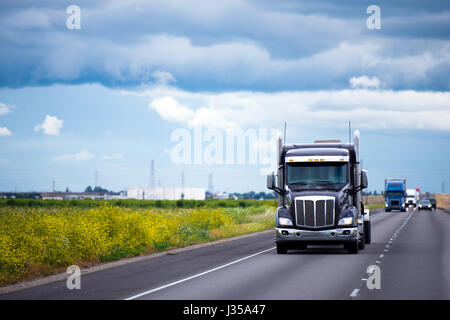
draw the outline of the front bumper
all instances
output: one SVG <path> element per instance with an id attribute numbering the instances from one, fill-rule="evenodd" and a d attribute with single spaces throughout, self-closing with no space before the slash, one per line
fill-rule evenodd
<path id="1" fill-rule="evenodd" d="M 333 244 L 343 244 L 349 242 L 354 242 L 358 237 L 358 227 L 349 227 L 347 228 L 339 228 L 328 230 L 304 230 L 285 228 L 275 228 L 274 237 L 275 242 L 280 243 L 296 243 L 319 244 L 324 244 L 328 243 Z"/>

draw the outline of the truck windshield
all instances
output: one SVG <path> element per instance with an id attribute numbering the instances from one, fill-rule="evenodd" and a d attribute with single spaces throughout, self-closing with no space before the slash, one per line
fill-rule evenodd
<path id="1" fill-rule="evenodd" d="M 298 162 L 296 163 L 288 163 L 287 170 L 287 182 L 290 188 L 294 190 L 297 189 L 340 189 L 346 184 L 347 180 L 348 163 L 308 163 Z"/>
<path id="2" fill-rule="evenodd" d="M 387 197 L 404 197 L 404 193 L 401 191 L 389 191 L 386 193 Z"/>

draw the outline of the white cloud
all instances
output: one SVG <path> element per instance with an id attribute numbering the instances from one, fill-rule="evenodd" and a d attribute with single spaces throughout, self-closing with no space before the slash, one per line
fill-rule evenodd
<path id="1" fill-rule="evenodd" d="M 106 155 L 102 155 L 101 158 L 103 160 L 119 160 L 123 158 L 122 154 L 118 153 L 112 153 L 114 154 Z"/>
<path id="2" fill-rule="evenodd" d="M 136 93 L 135 94 L 150 96 L 151 101 L 150 108 L 155 109 L 163 119 L 179 123 L 188 127 L 197 126 L 227 130 L 235 128 L 280 128 L 285 120 L 295 121 L 295 127 L 301 130 L 323 128 L 343 128 L 347 126 L 349 119 L 356 127 L 376 130 L 381 129 L 394 129 L 450 131 L 450 92 L 440 92 L 405 90 L 397 91 L 380 89 L 376 90 L 358 89 L 348 90 L 276 92 L 272 93 L 240 91 L 222 93 L 196 92 L 190 92 L 174 88 L 160 87 Z"/>
<path id="3" fill-rule="evenodd" d="M 12 108 L 16 108 L 15 107 L 14 105 L 9 105 L 9 106 L 5 104 L 0 102 L 0 115 L 2 115 L 6 114 L 10 112 Z"/>
<path id="4" fill-rule="evenodd" d="M 38 131 L 43 130 L 44 134 L 49 135 L 59 135 L 60 131 L 63 126 L 63 120 L 59 119 L 55 116 L 53 116 L 47 115 L 43 123 L 36 126 L 35 126 L 34 130 L 37 132 Z"/>
<path id="5" fill-rule="evenodd" d="M 81 150 L 80 152 L 71 154 L 72 153 L 68 153 L 54 157 L 53 160 L 55 162 L 60 162 L 73 161 L 77 162 L 82 161 L 86 161 L 91 160 L 96 158 L 96 156 L 88 151 L 86 150 Z"/>
<path id="6" fill-rule="evenodd" d="M 172 82 L 176 82 L 176 80 L 174 76 L 170 73 L 165 71 L 161 71 L 159 70 L 152 73 L 152 77 L 155 78 L 157 84 L 164 85 L 166 85 Z"/>
<path id="7" fill-rule="evenodd" d="M 370 77 L 365 76 L 361 76 L 359 77 L 352 77 L 349 81 L 350 84 L 352 88 L 365 89 L 369 89 L 374 88 L 372 89 L 377 89 L 379 88 L 381 84 L 380 80 L 376 77 L 368 78 Z"/>
<path id="8" fill-rule="evenodd" d="M 12 135 L 11 131 L 8 128 L 4 127 L 0 127 L 0 136 L 8 136 Z"/>
<path id="9" fill-rule="evenodd" d="M 188 121 L 194 116 L 194 111 L 183 105 L 173 98 L 169 96 L 165 96 L 167 97 L 158 98 L 152 101 L 149 106 L 152 109 L 156 110 L 159 115 L 163 118 L 170 121 L 183 122 Z"/>

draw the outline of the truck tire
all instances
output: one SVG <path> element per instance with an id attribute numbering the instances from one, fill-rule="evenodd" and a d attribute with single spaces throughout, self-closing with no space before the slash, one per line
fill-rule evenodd
<path id="1" fill-rule="evenodd" d="M 286 247 L 281 244 L 278 244 L 277 242 L 276 247 L 277 254 L 287 254 L 287 250 Z"/>
<path id="2" fill-rule="evenodd" d="M 365 242 L 366 244 L 370 244 L 371 242 L 371 225 L 370 221 L 364 221 L 364 232 Z"/>
<path id="3" fill-rule="evenodd" d="M 362 240 L 358 241 L 358 249 L 360 250 L 364 250 L 365 248 L 365 235 L 364 233 L 361 237 L 361 239 Z"/>
<path id="4" fill-rule="evenodd" d="M 358 242 L 360 241 L 355 241 L 351 243 L 349 243 L 344 245 L 344 248 L 347 249 L 350 254 L 357 254 L 358 252 Z"/>
<path id="5" fill-rule="evenodd" d="M 392 210 L 389 209 L 385 209 L 385 212 L 390 212 Z"/>

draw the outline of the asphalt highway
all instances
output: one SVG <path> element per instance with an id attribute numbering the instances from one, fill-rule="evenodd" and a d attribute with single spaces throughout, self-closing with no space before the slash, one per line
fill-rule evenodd
<path id="1" fill-rule="evenodd" d="M 132 263 L 81 275 L 81 290 L 69 290 L 64 280 L 0 295 L 0 299 L 124 299 L 249 300 L 350 299 L 450 299 L 450 214 L 441 210 L 417 211 L 411 209 L 407 212 L 372 213 L 372 243 L 357 254 L 349 254 L 340 246 L 312 246 L 305 250 L 291 251 L 284 255 L 277 255 L 274 249 L 273 232 L 268 232 L 245 238 Z M 367 283 L 374 275 L 367 272 L 368 266 L 378 266 L 377 276 L 379 287 L 369 289 Z"/>

